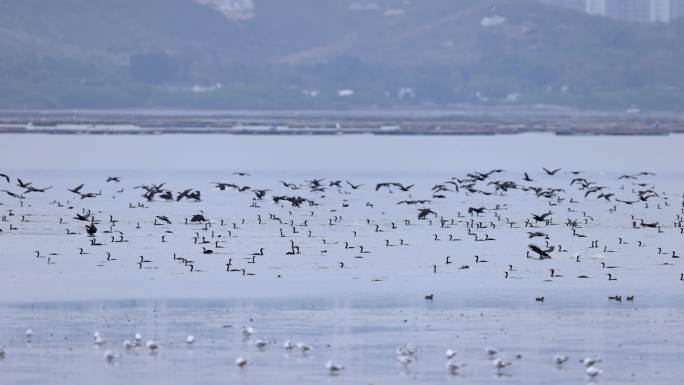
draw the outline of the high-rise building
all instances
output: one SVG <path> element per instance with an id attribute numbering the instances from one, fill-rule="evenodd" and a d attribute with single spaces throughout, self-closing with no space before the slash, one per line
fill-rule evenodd
<path id="1" fill-rule="evenodd" d="M 611 0 L 611 13 L 607 16 L 612 17 L 617 19 L 636 22 L 651 22 L 651 12 L 652 8 L 651 6 L 652 0 Z"/>
<path id="2" fill-rule="evenodd" d="M 675 19 L 680 18 L 684 18 L 684 0 L 672 0 L 671 6 L 672 18 Z"/>
<path id="3" fill-rule="evenodd" d="M 540 1 L 549 4 L 575 10 L 589 14 L 636 22 L 669 22 L 680 17 L 684 18 L 684 0 L 538 0 Z"/>
<path id="4" fill-rule="evenodd" d="M 663 3 L 672 0 L 604 0 L 600 2 L 591 2 L 591 0 L 587 0 L 587 7 L 586 12 L 590 14 L 594 14 L 616 19 L 629 21 L 640 22 L 670 21 L 669 6 Z"/>
<path id="5" fill-rule="evenodd" d="M 586 6 L 585 5 L 586 0 L 538 0 L 544 3 L 565 8 L 584 12 Z"/>
<path id="6" fill-rule="evenodd" d="M 605 12 L 604 16 L 617 19 L 624 20 L 631 20 L 631 8 L 630 6 L 632 2 L 628 0 L 606 0 L 605 8 Z"/>
<path id="7" fill-rule="evenodd" d="M 586 0 L 585 7 L 585 12 L 591 15 L 607 16 L 606 10 L 607 0 Z"/>
<path id="8" fill-rule="evenodd" d="M 671 5 L 672 0 L 651 0 L 650 5 L 650 22 L 670 22 L 672 18 L 671 13 Z"/>

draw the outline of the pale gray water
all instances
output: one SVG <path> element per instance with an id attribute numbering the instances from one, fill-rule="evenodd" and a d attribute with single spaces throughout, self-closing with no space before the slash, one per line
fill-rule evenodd
<path id="1" fill-rule="evenodd" d="M 445 383 L 488 384 L 495 382 L 511 384 L 579 384 L 585 382 L 584 367 L 578 360 L 592 354 L 603 357 L 601 384 L 677 384 L 683 370 L 672 363 L 680 359 L 684 340 L 681 324 L 682 309 L 653 308 L 628 305 L 585 308 L 529 307 L 519 309 L 499 308 L 446 307 L 428 303 L 416 307 L 372 306 L 352 302 L 336 303 L 293 301 L 284 304 L 280 302 L 169 302 L 76 303 L 3 308 L 6 313 L 0 319 L 1 337 L 7 344 L 8 357 L 0 363 L 0 381 L 4 384 L 112 384 L 129 383 L 152 384 L 214 384 L 237 383 L 253 384 L 294 383 L 384 384 Z M 120 341 L 133 339 L 133 332 L 141 332 L 144 340 L 155 339 L 162 344 L 159 353 L 151 356 L 144 347 L 125 353 Z M 418 347 L 417 360 L 405 368 L 395 359 L 394 348 L 409 341 Z M 488 345 L 501 350 L 500 356 L 514 363 L 498 377 L 484 351 Z M 457 350 L 457 361 L 468 364 L 456 377 L 446 374 L 444 353 L 448 347 Z M 281 346 L 284 340 L 303 341 L 314 347 L 309 354 L 285 351 Z M 330 377 L 323 366 L 332 357 L 349 368 L 340 376 Z M 102 353 L 110 349 L 122 354 L 115 366 L 105 363 Z M 555 354 L 568 354 L 571 358 L 563 367 L 557 367 L 552 360 Z M 31 325 L 35 331 L 31 345 L 23 341 L 24 325 Z M 92 333 L 98 329 L 107 343 L 100 348 L 94 347 Z M 240 355 L 251 362 L 245 370 L 239 370 L 233 362 Z M 249 324 L 255 329 L 252 338 L 244 339 L 239 331 Z M 270 342 L 265 349 L 259 350 L 252 344 L 257 338 Z M 189 333 L 197 338 L 191 349 L 184 342 Z"/>
<path id="2" fill-rule="evenodd" d="M 337 136 L 239 136 L 233 135 L 83 136 L 29 135 L 8 134 L 0 136 L 0 160 L 5 169 L 64 170 L 155 170 L 187 171 L 208 170 L 225 172 L 240 169 L 253 171 L 302 172 L 308 176 L 312 173 L 377 172 L 392 176 L 402 173 L 443 174 L 451 175 L 456 172 L 505 167 L 511 171 L 538 170 L 540 166 L 571 168 L 597 172 L 655 169 L 662 173 L 677 172 L 681 170 L 683 135 L 654 136 L 556 136 L 549 134 L 502 135 L 492 136 L 446 136 L 442 137 L 353 135 Z"/>
<path id="3" fill-rule="evenodd" d="M 684 237 L 680 231 L 684 175 L 680 170 L 684 137 L 557 137 L 546 135 L 479 137 L 266 137 L 210 136 L 113 137 L 1 135 L 1 171 L 51 190 L 27 194 L 24 207 L 7 195 L 0 196 L 0 209 L 8 221 L 0 224 L 0 303 L 0 346 L 6 345 L 7 357 L 0 362 L 0 384 L 46 383 L 255 383 L 492 383 L 496 373 L 482 351 L 486 345 L 500 348 L 505 359 L 514 361 L 497 380 L 509 383 L 580 383 L 587 379 L 578 359 L 594 354 L 603 357 L 601 383 L 673 384 L 684 374 L 677 364 L 683 350 L 681 263 L 669 253 L 684 254 Z M 492 168 L 506 169 L 490 180 L 511 180 L 521 184 L 524 170 L 536 180 L 528 185 L 565 188 L 560 206 L 517 189 L 501 195 L 446 193 L 447 199 L 433 199 L 430 207 L 445 218 L 465 216 L 446 228 L 416 219 L 417 206 L 396 205 L 400 199 L 431 199 L 433 184 Z M 531 214 L 553 210 L 553 224 L 535 229 L 548 233 L 552 243 L 565 249 L 546 261 L 524 258 L 528 243 L 543 245 L 541 238 L 529 239 L 525 228 L 508 228 L 503 217 L 522 225 Z M 633 200 L 632 188 L 654 188 L 660 196 L 635 205 L 609 203 L 568 184 L 577 168 L 588 171 L 580 176 L 604 186 L 619 199 Z M 134 185 L 163 182 L 174 192 L 193 187 L 202 191 L 203 202 L 145 202 L 144 208 L 128 208 L 144 201 Z M 109 366 L 102 357 L 104 349 L 124 354 L 121 342 L 137 331 L 161 342 L 161 352 L 152 358 L 143 350 L 123 355 Z M 300 183 L 315 177 L 366 184 L 358 190 L 332 188 L 324 193 L 285 189 L 278 180 Z M 212 255 L 204 255 L 192 239 L 196 232 L 211 237 L 200 225 L 183 225 L 184 219 L 202 210 L 213 222 Z M 254 194 L 214 190 L 211 181 L 225 181 L 271 190 L 265 200 L 250 208 Z M 82 224 L 71 217 L 83 208 L 91 210 L 100 222 L 97 240 L 104 245 L 91 247 Z M 468 207 L 488 207 L 488 212 L 472 219 L 490 227 L 473 231 L 497 240 L 480 243 L 467 233 Z M 404 371 L 394 357 L 394 348 L 409 341 L 420 348 L 418 359 Z M 297 208 L 272 204 L 270 195 L 301 195 L 317 202 L 319 206 Z M 446 375 L 444 354 L 447 347 L 459 350 L 458 360 L 468 365 L 457 378 Z M 315 349 L 307 358 L 295 353 L 283 358 L 282 340 L 309 342 Z M 241 326 L 253 324 L 256 338 L 275 341 L 262 353 L 239 335 Z M 410 193 L 374 191 L 375 182 L 416 183 Z M 114 229 L 124 233 L 128 243 L 110 243 L 107 220 L 111 214 L 120 221 Z M 349 367 L 341 376 L 330 377 L 323 366 L 330 357 Z M 101 196 L 82 200 L 65 190 L 82 183 L 87 192 L 103 191 Z M 643 187 L 618 179 L 619 175 L 651 170 L 659 175 L 639 177 Z M 632 229 L 632 217 L 662 224 L 658 229 Z M 573 237 L 565 221 L 576 218 L 587 238 Z M 108 343 L 98 351 L 92 347 L 92 331 L 101 330 Z M 196 273 L 172 259 L 173 253 L 195 260 Z M 560 370 L 552 363 L 553 354 L 570 354 L 572 359 Z M 224 272 L 227 259 L 255 276 Z M 168 215 L 173 225 L 153 226 L 154 215 Z M 242 372 L 232 362 L 240 354 L 251 361 Z M 290 238 L 301 247 L 301 255 L 287 256 Z M 189 351 L 183 341 L 187 333 L 197 336 L 197 345 Z M 635 296 L 635 302 L 608 301 L 611 295 Z M 246 259 L 262 246 L 266 253 L 250 265 Z M 22 333 L 31 326 L 36 333 L 29 348 Z M 540 167 L 565 168 L 555 176 L 546 176 Z M 140 254 L 152 261 L 141 271 L 135 263 Z M 55 252 L 53 265 L 33 254 Z M 121 184 L 104 183 L 109 175 L 121 175 Z M 2 180 L 0 188 L 21 192 L 13 179 L 11 187 Z M 385 247 L 385 239 L 396 245 L 403 239 L 410 246 Z M 549 279 L 548 268 L 555 268 L 562 278 Z M 252 172 L 248 178 L 231 175 L 236 170 Z M 515 265 L 510 279 L 503 278 L 509 264 Z M 358 245 L 364 245 L 372 254 L 360 255 Z M 214 248 L 213 241 L 223 239 L 223 249 Z M 287 221 L 283 224 L 269 218 L 270 213 Z M 475 264 L 475 254 L 490 262 Z M 590 248 L 591 240 L 599 240 L 600 248 Z M 108 250 L 117 261 L 104 261 Z M 618 268 L 601 269 L 601 261 Z M 607 270 L 619 279 L 608 282 Z M 494 190 L 484 182 L 477 188 Z M 290 218 L 299 232 L 293 235 Z M 448 235 L 462 240 L 449 243 Z M 344 240 L 356 248 L 346 250 Z M 433 302 L 422 298 L 434 293 Z M 79 234 L 65 235 L 66 228 Z"/>

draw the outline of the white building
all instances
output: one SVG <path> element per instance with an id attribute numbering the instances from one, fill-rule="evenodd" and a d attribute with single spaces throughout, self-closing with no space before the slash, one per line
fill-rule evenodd
<path id="1" fill-rule="evenodd" d="M 586 0 L 539 0 L 544 3 L 578 11 L 584 11 L 585 7 Z"/>
<path id="2" fill-rule="evenodd" d="M 589 14 L 623 20 L 637 22 L 669 22 L 673 20 L 684 16 L 684 0 L 538 0 L 544 3 L 575 10 Z"/>
<path id="3" fill-rule="evenodd" d="M 679 18 L 684 18 L 684 0 L 672 0 L 672 15 L 674 19 Z"/>
<path id="4" fill-rule="evenodd" d="M 669 23 L 672 19 L 672 14 L 671 10 L 672 6 L 672 0 L 650 0 L 650 22 L 662 22 Z"/>
<path id="5" fill-rule="evenodd" d="M 682 16 L 678 14 L 681 12 L 679 11 L 681 4 L 684 4 L 684 1 L 678 0 L 671 0 L 671 12 L 672 18 L 673 20 L 678 18 Z"/>
<path id="6" fill-rule="evenodd" d="M 585 8 L 585 12 L 591 15 L 607 16 L 607 0 L 586 0 Z"/>

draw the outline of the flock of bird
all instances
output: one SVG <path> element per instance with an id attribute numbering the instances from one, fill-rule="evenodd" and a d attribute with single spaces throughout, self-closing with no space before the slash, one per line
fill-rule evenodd
<path id="1" fill-rule="evenodd" d="M 357 251 L 356 259 L 370 253 L 370 245 L 359 244 L 357 238 L 382 240 L 385 248 L 410 245 L 402 238 L 392 241 L 389 235 L 423 222 L 429 223 L 421 228 L 431 232 L 434 241 L 442 241 L 441 232 L 448 231 L 448 241 L 460 241 L 467 236 L 476 242 L 495 242 L 495 231 L 525 231 L 530 241 L 524 256 L 528 258 L 549 259 L 567 252 L 568 243 L 589 242 L 587 249 L 603 253 L 614 253 L 627 246 L 657 248 L 657 255 L 670 254 L 672 261 L 663 261 L 663 265 L 672 265 L 679 256 L 677 250 L 665 250 L 663 246 L 651 246 L 637 237 L 645 232 L 650 237 L 673 231 L 683 234 L 682 220 L 684 209 L 670 210 L 672 216 L 661 221 L 645 219 L 643 212 L 660 216 L 662 211 L 670 206 L 670 197 L 645 179 L 654 174 L 647 172 L 621 175 L 617 191 L 588 179 L 579 171 L 568 172 L 572 177 L 566 187 L 538 185 L 527 172 L 519 181 L 495 178 L 504 171 L 499 169 L 485 172 L 472 172 L 463 177 L 455 177 L 433 186 L 428 197 L 414 198 L 415 184 L 404 185 L 398 182 L 381 182 L 369 187 L 378 192 L 403 194 L 402 198 L 395 200 L 397 205 L 416 206 L 415 219 L 407 216 L 395 222 L 369 216 L 364 218 L 366 226 L 358 226 L 346 236 L 331 240 L 332 234 L 325 235 L 325 227 L 349 225 L 342 214 L 351 204 L 349 197 L 363 189 L 365 185 L 339 180 L 312 179 L 301 183 L 280 181 L 281 191 L 273 193 L 275 189 L 253 187 L 232 182 L 212 182 L 214 189 L 252 195 L 250 207 L 257 209 L 256 216 L 226 219 L 201 209 L 180 219 L 182 227 L 177 226 L 179 219 L 160 214 L 136 223 L 135 231 L 158 228 L 156 239 L 163 243 L 180 232 L 190 230 L 190 238 L 199 251 L 193 256 L 173 255 L 173 260 L 184 265 L 192 272 L 198 271 L 199 255 L 219 254 L 232 237 L 238 236 L 242 225 L 257 224 L 259 235 L 286 237 L 285 255 L 300 255 L 305 244 L 313 239 L 322 241 L 323 247 L 318 250 L 308 244 L 306 249 L 324 255 L 335 252 L 334 248 L 343 243 L 345 250 Z M 118 224 L 128 218 L 119 218 L 117 213 L 97 212 L 97 199 L 103 199 L 102 189 L 86 192 L 84 183 L 65 190 L 73 194 L 73 199 L 49 201 L 65 211 L 57 220 L 66 236 L 86 235 L 83 246 L 78 248 L 79 255 L 93 253 L 95 248 L 129 242 L 130 229 L 123 230 Z M 14 187 L 8 174 L 0 174 L 7 184 L 1 191 L 12 199 L 1 217 L 0 233 L 13 233 L 29 227 L 33 214 L 27 204 L 38 194 L 49 194 L 53 186 L 39 187 L 18 177 Z M 594 216 L 585 206 L 581 211 L 575 208 L 591 200 L 605 203 L 598 208 L 613 214 L 640 206 L 640 214 L 630 214 L 630 228 L 641 232 L 625 233 L 616 240 L 594 239 L 582 230 L 596 224 Z M 132 190 L 141 190 L 140 201 L 127 204 L 129 209 L 146 208 L 160 201 L 177 202 L 185 200 L 202 204 L 202 192 L 197 188 L 188 188 L 174 193 L 165 183 L 136 185 Z M 512 205 L 504 197 L 514 191 L 525 192 L 547 205 L 546 211 L 529 213 L 528 217 L 514 218 L 506 213 Z M 265 247 L 256 244 L 254 252 L 248 253 L 247 263 L 239 263 L 235 257 L 224 260 L 226 271 L 250 275 L 249 266 L 265 255 Z M 466 198 L 465 206 L 448 217 L 437 208 L 451 202 L 454 195 Z M 549 230 L 558 225 L 567 227 L 566 247 L 552 237 Z M 36 258 L 47 258 L 48 265 L 57 263 L 56 253 L 34 250 Z M 619 269 L 602 262 L 608 280 L 617 280 Z M 135 256 L 135 264 L 141 269 L 152 266 L 153 259 L 143 256 Z M 545 175 L 557 178 L 561 169 L 543 169 Z M 480 202 L 491 201 L 490 206 L 467 206 L 469 200 Z M 508 263 L 503 276 L 511 279 L 514 264 Z M 121 183 L 121 177 L 107 177 L 104 183 Z M 475 254 L 472 258 L 475 264 L 490 262 Z M 377 203 L 367 199 L 365 205 L 370 213 Z M 557 270 L 550 267 L 548 279 L 558 278 Z M 126 190 L 120 187 L 111 198 L 115 199 Z M 117 260 L 108 249 L 106 262 Z M 250 177 L 248 173 L 240 172 L 233 175 L 242 178 Z M 625 240 L 631 235 L 637 235 L 631 244 Z M 447 255 L 444 264 L 449 265 L 454 261 Z M 465 233 L 457 235 L 452 233 L 460 227 Z M 459 269 L 470 269 L 470 265 L 464 262 Z M 566 217 L 562 224 L 555 221 L 560 216 Z M 438 272 L 438 264 L 432 264 L 432 272 Z M 582 255 L 576 255 L 577 263 L 583 262 Z M 581 275 L 576 278 L 587 279 L 588 275 Z M 568 189 L 575 189 L 577 194 L 571 194 Z M 266 208 L 270 200 L 273 210 Z M 453 205 L 447 209 L 453 213 Z M 677 278 L 684 279 L 681 272 Z"/>
<path id="2" fill-rule="evenodd" d="M 141 333 L 135 332 L 130 339 L 126 339 L 121 344 L 124 354 L 108 349 L 103 352 L 103 358 L 108 364 L 118 365 L 125 354 L 136 353 L 144 351 L 151 355 L 158 355 L 162 346 L 157 340 L 149 340 L 145 342 Z M 396 361 L 404 370 L 408 370 L 412 363 L 418 359 L 419 353 L 418 347 L 410 343 L 398 346 L 395 350 Z M 484 356 L 491 364 L 497 376 L 506 376 L 505 369 L 514 364 L 502 358 L 500 350 L 490 347 L 484 347 Z M 445 354 L 445 368 L 448 375 L 456 376 L 468 365 L 456 359 L 458 352 L 454 349 L 446 349 Z M 263 352 L 276 342 L 253 338 L 255 331 L 253 327 L 242 327 L 241 334 L 243 341 L 252 344 L 257 351 Z M 311 345 L 301 342 L 294 343 L 286 339 L 281 346 L 284 352 L 288 355 L 296 353 L 304 357 L 308 356 L 315 348 Z M 585 374 L 591 381 L 603 372 L 597 367 L 602 360 L 595 356 L 582 358 L 579 362 L 585 367 Z M 337 375 L 345 370 L 345 366 L 333 360 L 325 361 L 324 367 L 329 375 Z M 99 351 L 109 345 L 101 331 L 97 330 L 92 333 L 92 343 Z M 566 365 L 570 358 L 569 356 L 560 354 L 553 357 L 552 362 L 560 369 Z M 240 355 L 234 361 L 235 365 L 242 370 L 248 367 L 250 361 Z M 25 341 L 28 346 L 33 345 L 34 330 L 30 328 L 25 331 Z M 186 347 L 191 348 L 195 345 L 197 340 L 195 336 L 188 334 L 184 341 Z M 5 348 L 0 347 L 0 360 L 6 359 L 7 355 Z M 523 358 L 521 354 L 517 354 L 513 357 L 518 361 Z"/>
<path id="3" fill-rule="evenodd" d="M 164 182 L 125 186 L 125 179 L 114 175 L 103 179 L 104 185 L 92 187 L 82 183 L 72 187 L 43 186 L 25 178 L 0 174 L 0 190 L 6 197 L 0 204 L 0 239 L 30 238 L 33 223 L 50 224 L 53 233 L 78 239 L 79 247 L 72 250 L 26 250 L 26 256 L 54 267 L 66 259 L 97 255 L 88 261 L 101 268 L 115 262 L 133 269 L 158 271 L 170 264 L 184 268 L 187 273 L 220 272 L 250 278 L 264 273 L 280 280 L 287 272 L 256 269 L 265 260 L 270 266 L 302 255 L 319 256 L 325 269 L 357 269 L 376 254 L 406 257 L 412 243 L 453 242 L 453 251 L 465 243 L 475 249 L 504 237 L 525 238 L 526 248 L 510 251 L 514 256 L 486 255 L 430 255 L 430 248 L 421 250 L 422 257 L 415 259 L 415 279 L 430 280 L 429 274 L 466 272 L 484 264 L 495 266 L 500 279 L 523 279 L 520 263 L 547 263 L 570 258 L 589 272 L 564 279 L 603 279 L 612 284 L 627 274 L 639 274 L 609 263 L 607 257 L 628 251 L 656 257 L 655 264 L 666 269 L 664 279 L 684 281 L 684 273 L 676 270 L 680 251 L 669 249 L 659 239 L 684 239 L 684 194 L 658 189 L 650 172 L 629 173 L 606 180 L 596 180 L 581 171 L 542 168 L 538 173 L 526 172 L 519 175 L 499 169 L 468 173 L 428 186 L 384 181 L 362 184 L 340 179 L 319 178 L 302 181 L 279 181 L 256 187 L 247 184 L 251 174 L 240 172 L 232 173 L 232 181 L 214 181 L 198 187 L 177 189 Z M 165 244 L 172 240 L 184 250 L 144 253 L 134 251 Z M 397 359 L 406 366 L 412 362 L 416 351 L 409 346 L 397 348 Z M 565 278 L 558 268 L 545 265 L 546 273 L 538 279 L 552 281 Z M 511 364 L 496 356 L 496 349 L 486 349 L 497 372 Z M 446 368 L 452 374 L 464 365 L 454 360 L 455 352 L 448 350 Z M 587 377 L 600 375 L 597 359 L 585 359 Z M 523 212 L 515 205 L 523 197 L 533 203 L 534 211 Z M 345 367 L 331 360 L 325 366 L 330 373 L 339 373 Z M 603 231 L 606 226 L 620 233 L 616 239 L 606 239 Z M 41 204 L 51 205 L 54 217 L 41 216 Z M 231 205 L 242 204 L 241 214 L 253 210 L 251 215 L 234 216 Z M 257 240 L 247 244 L 236 240 L 249 232 Z M 287 342 L 283 348 L 306 350 L 307 345 Z M 223 194 L 238 194 L 227 206 L 222 201 Z M 141 346 L 138 338 L 123 344 L 127 349 Z M 151 351 L 158 350 L 158 344 L 151 340 L 145 347 Z M 235 361 L 241 369 L 249 364 L 243 357 Z M 109 351 L 104 356 L 110 363 L 118 357 Z M 599 223 L 597 213 L 612 220 L 608 223 Z M 554 360 L 560 366 L 568 359 L 558 355 Z M 621 302 L 623 295 L 615 294 L 608 299 Z M 347 214 L 347 209 L 353 206 L 360 215 Z M 111 202 L 126 201 L 114 209 Z M 634 295 L 626 295 L 626 301 L 634 301 Z M 536 272 L 526 269 L 528 279 Z M 188 337 L 187 344 L 194 344 L 194 337 Z M 184 200 L 181 208 L 171 206 Z M 424 299 L 433 300 L 431 292 Z M 534 297 L 538 303 L 545 297 Z"/>

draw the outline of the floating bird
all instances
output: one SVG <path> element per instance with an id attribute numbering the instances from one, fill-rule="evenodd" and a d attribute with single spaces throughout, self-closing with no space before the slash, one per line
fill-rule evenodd
<path id="1" fill-rule="evenodd" d="M 466 364 L 460 363 L 457 362 L 451 359 L 449 359 L 446 363 L 446 368 L 448 373 L 452 375 L 455 375 L 462 368 L 466 366 Z"/>
<path id="2" fill-rule="evenodd" d="M 109 351 L 105 351 L 104 355 L 103 355 L 105 360 L 109 363 L 113 363 L 114 361 L 117 357 L 113 352 Z"/>
<path id="3" fill-rule="evenodd" d="M 554 361 L 557 365 L 561 365 L 568 361 L 569 357 L 565 355 L 558 355 L 554 356 Z"/>
<path id="4" fill-rule="evenodd" d="M 146 342 L 146 345 L 147 349 L 152 353 L 154 353 L 158 351 L 160 347 L 158 343 L 156 341 L 150 340 Z"/>
<path id="5" fill-rule="evenodd" d="M 601 359 L 597 357 L 587 357 L 579 361 L 587 367 L 593 366 L 601 362 Z"/>
<path id="6" fill-rule="evenodd" d="M 591 378 L 595 378 L 596 377 L 602 373 L 602 370 L 599 369 L 593 366 L 591 366 L 587 368 L 586 371 L 587 376 Z"/>
<path id="7" fill-rule="evenodd" d="M 332 360 L 328 360 L 330 361 L 327 361 L 325 367 L 330 373 L 331 374 L 336 374 L 345 369 L 345 367 L 344 366 L 337 363 Z"/>
<path id="8" fill-rule="evenodd" d="M 499 370 L 511 365 L 512 364 L 511 362 L 507 362 L 503 360 L 500 358 L 496 358 L 492 363 L 497 370 Z"/>

